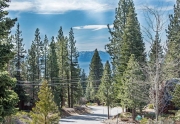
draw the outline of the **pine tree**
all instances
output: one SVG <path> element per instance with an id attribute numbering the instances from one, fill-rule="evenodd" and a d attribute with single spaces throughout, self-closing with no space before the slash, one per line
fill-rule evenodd
<path id="1" fill-rule="evenodd" d="M 35 56 L 36 60 L 37 65 L 36 63 L 37 66 L 36 71 L 35 75 L 36 73 L 36 80 L 40 80 L 41 76 L 41 69 L 40 65 L 41 63 L 40 62 L 42 51 L 43 44 L 41 40 L 40 33 L 39 29 L 37 28 L 35 32 L 35 37 L 33 43 L 34 41 L 35 47 L 35 52 L 36 58 Z"/>
<path id="2" fill-rule="evenodd" d="M 74 96 L 74 101 L 76 101 L 76 104 L 80 104 L 80 100 L 83 96 L 83 89 L 81 81 L 79 81 L 76 88 L 74 92 L 75 96 L 74 94 L 75 98 Z"/>
<path id="3" fill-rule="evenodd" d="M 44 51 L 43 55 L 44 65 L 44 78 L 47 79 L 48 79 L 48 47 L 49 43 L 48 45 L 48 39 L 46 35 L 45 36 L 44 41 L 43 45 L 44 43 Z"/>
<path id="4" fill-rule="evenodd" d="M 112 78 L 112 74 L 110 66 L 109 61 L 107 61 L 104 68 L 103 75 L 101 81 L 101 85 L 100 83 L 99 89 L 97 93 L 98 98 L 102 101 L 100 102 L 106 102 L 106 104 L 108 107 L 108 120 L 109 118 L 109 108 L 111 104 L 112 106 L 113 96 L 114 96 L 113 91 L 114 88 Z"/>
<path id="5" fill-rule="evenodd" d="M 156 84 L 159 85 L 160 85 L 160 83 L 162 79 L 162 66 L 159 65 L 162 65 L 163 61 L 162 61 L 164 56 L 163 55 L 163 50 L 161 44 L 161 40 L 159 38 L 159 33 L 157 30 L 154 41 L 153 40 L 149 56 L 149 60 L 147 64 L 148 71 L 147 73 L 149 74 L 148 78 L 150 83 L 149 83 L 151 86 L 151 90 L 150 94 L 151 102 L 153 102 L 154 105 L 158 104 L 156 102 L 156 94 L 154 92 L 155 87 L 156 89 Z M 157 72 L 158 70 L 159 72 L 159 73 Z M 157 77 L 158 75 L 158 79 Z"/>
<path id="6" fill-rule="evenodd" d="M 79 78 L 81 74 L 81 69 L 78 64 L 77 67 L 72 70 L 76 70 L 76 72 L 74 72 L 74 77 L 75 77 L 72 82 L 74 82 L 73 87 L 74 85 L 73 89 L 73 93 L 74 97 L 73 95 L 74 101 L 75 102 L 78 104 L 79 104 L 79 102 L 83 95 L 83 89 Z"/>
<path id="7" fill-rule="evenodd" d="M 26 51 L 24 48 L 24 45 L 22 44 L 23 40 L 23 38 L 21 38 L 22 34 L 22 31 L 20 31 L 20 26 L 18 22 L 17 27 L 17 28 L 14 40 L 15 46 L 14 44 L 14 49 L 15 55 L 13 61 L 13 63 L 15 67 L 15 74 L 12 76 L 16 77 L 17 81 L 17 84 L 18 84 L 22 83 L 19 81 L 22 81 L 22 73 L 23 67 L 22 69 L 23 64 L 22 66 L 23 63 Z M 22 109 L 22 105 L 23 107 L 25 100 L 26 102 L 27 96 L 24 94 L 26 94 L 25 90 L 22 85 L 17 85 L 16 85 L 15 89 L 14 89 L 16 93 L 17 93 L 20 100 L 19 104 L 18 102 L 19 106 L 19 109 Z"/>
<path id="8" fill-rule="evenodd" d="M 81 77 L 80 79 L 81 85 L 83 89 L 83 96 L 84 96 L 86 92 L 87 82 L 87 77 L 85 72 L 83 68 L 80 78 Z"/>
<path id="9" fill-rule="evenodd" d="M 178 0 L 177 0 L 176 5 L 174 7 L 174 14 L 169 16 L 170 20 L 170 23 L 168 27 L 167 34 L 167 39 L 168 37 L 167 44 L 167 49 L 164 61 L 164 65 L 163 69 L 164 75 L 163 77 L 167 79 L 175 78 L 179 78 L 180 76 L 180 69 L 179 71 L 180 63 L 179 45 L 180 43 L 180 32 L 179 34 L 180 25 L 179 21 L 180 17 L 179 13 L 180 9 L 180 1 Z"/>
<path id="10" fill-rule="evenodd" d="M 54 83 L 58 83 L 58 80 L 57 79 L 59 74 L 59 70 L 58 65 L 56 51 L 56 46 L 55 46 L 56 44 L 54 40 L 54 37 L 52 37 L 52 38 L 49 49 L 48 63 L 49 71 L 48 69 L 49 74 L 49 78 L 50 78 L 52 84 Z M 61 99 L 59 96 L 61 95 L 61 93 L 59 87 L 60 86 L 52 86 L 53 93 L 55 98 L 55 101 L 59 108 L 60 104 L 59 106 Z"/>
<path id="11" fill-rule="evenodd" d="M 132 0 L 119 0 L 118 7 L 117 9 L 116 7 L 115 14 L 115 19 L 113 25 L 113 30 L 111 30 L 108 24 L 109 31 L 111 35 L 111 38 L 109 38 L 110 42 L 110 43 L 106 45 L 107 49 L 107 51 L 110 55 L 112 59 L 113 63 L 113 69 L 114 73 L 118 73 L 117 70 L 118 72 L 117 68 L 119 64 L 120 51 L 121 45 L 123 43 L 121 43 L 123 39 L 122 38 L 122 37 L 124 33 L 125 26 L 127 22 L 127 18 L 126 18 L 128 14 L 130 5 L 132 4 Z"/>
<path id="12" fill-rule="evenodd" d="M 42 67 L 43 51 L 43 42 L 41 40 L 40 36 L 40 32 L 38 28 L 37 28 L 35 32 L 35 37 L 33 41 L 32 42 L 31 47 L 28 51 L 27 64 L 28 62 L 28 80 L 33 84 L 32 87 L 32 96 L 31 94 L 33 102 L 36 101 L 37 97 L 37 89 L 38 91 L 37 87 L 34 86 L 39 83 L 40 79 L 43 77 L 42 75 L 43 71 L 42 73 Z"/>
<path id="13" fill-rule="evenodd" d="M 38 66 L 37 65 L 36 56 L 36 52 L 35 51 L 36 47 L 34 42 L 32 42 L 31 47 L 28 51 L 27 64 L 28 62 L 28 74 L 27 72 L 28 76 L 27 79 L 28 81 L 32 81 L 33 86 L 31 87 L 32 91 L 32 94 L 30 95 L 33 100 L 34 103 L 35 97 L 35 90 L 36 92 L 35 87 L 34 85 L 38 82 L 36 82 L 37 77 L 36 73 L 37 75 L 36 71 L 37 72 L 36 70 Z"/>
<path id="14" fill-rule="evenodd" d="M 15 87 L 16 81 L 16 79 L 15 78 L 11 78 L 8 73 L 7 71 L 2 71 L 1 69 L 0 74 L 0 97 L 1 95 L 0 104 L 0 121 L 1 123 L 6 116 L 10 116 L 12 114 L 16 112 L 15 104 L 16 105 L 17 105 L 19 98 L 18 100 L 18 96 L 11 88 Z"/>
<path id="15" fill-rule="evenodd" d="M 8 2 L 10 2 L 10 0 L 5 0 L 7 1 L 1 1 L 0 6 L 0 15 L 1 13 L 0 20 L 0 56 L 2 61 L 0 63 L 0 67 L 1 69 L 5 67 L 5 66 L 13 56 L 14 55 L 11 51 L 11 50 L 13 46 L 11 42 L 9 45 L 8 41 L 8 37 L 10 33 L 10 30 L 14 25 L 17 20 L 17 18 L 13 19 L 12 19 L 6 16 L 8 16 L 8 11 L 3 10 L 8 7 L 9 7 Z"/>
<path id="16" fill-rule="evenodd" d="M 118 96 L 119 95 L 123 95 L 122 82 L 123 74 L 127 67 L 127 64 L 132 53 L 133 54 L 134 54 L 137 59 L 138 63 L 139 63 L 142 65 L 144 65 L 146 60 L 145 47 L 141 36 L 140 27 L 135 10 L 133 2 L 132 1 L 129 5 L 129 8 L 123 34 L 120 48 L 119 59 L 118 58 L 119 63 L 117 67 L 117 72 L 115 75 L 115 79 L 117 83 L 116 84 L 116 89 L 115 89 L 117 96 L 117 100 L 121 100 L 120 99 Z"/>
<path id="17" fill-rule="evenodd" d="M 58 36 L 56 37 L 57 41 L 56 43 L 57 47 L 57 50 L 56 48 L 58 63 L 59 73 L 58 77 L 61 79 L 60 83 L 67 83 L 69 76 L 69 65 L 68 61 L 69 63 L 68 52 L 68 38 L 63 35 L 62 27 L 61 26 L 58 32 Z M 67 92 L 68 90 L 69 91 L 69 85 L 66 91 L 65 87 L 64 89 L 63 87 L 67 85 L 61 84 L 63 85 L 59 86 L 59 90 L 61 99 L 61 107 L 65 106 L 65 101 Z M 68 91 L 68 102 L 69 108 L 70 106 L 70 96 L 69 92 Z"/>
<path id="18" fill-rule="evenodd" d="M 53 36 L 52 39 L 52 40 L 50 44 L 49 55 L 49 60 L 48 58 L 49 62 L 49 71 L 50 75 L 49 76 L 51 81 L 53 82 L 53 78 L 57 78 L 58 76 L 59 71 L 58 66 L 57 60 L 56 49 L 54 38 Z"/>
<path id="19" fill-rule="evenodd" d="M 141 67 L 137 61 L 137 59 L 135 59 L 135 55 L 132 54 L 127 65 L 127 69 L 126 70 L 123 74 L 122 82 L 123 84 L 121 89 L 123 90 L 123 94 L 121 96 L 120 94 L 121 104 L 124 107 L 131 108 L 133 111 L 133 118 L 134 120 L 135 114 L 134 116 L 136 108 L 141 106 L 148 97 L 148 92 L 145 81 L 146 78 L 142 71 Z"/>
<path id="20" fill-rule="evenodd" d="M 73 82 L 73 80 L 77 79 L 79 76 L 79 69 L 77 68 L 78 66 L 78 58 L 79 54 L 78 54 L 76 46 L 75 47 L 76 42 L 74 38 L 74 35 L 73 30 L 71 27 L 69 34 L 69 43 L 68 41 L 69 47 L 69 53 L 68 51 L 69 55 L 70 70 L 70 74 L 69 78 L 70 76 L 70 81 Z M 74 93 L 73 95 L 74 89 L 75 89 L 77 85 L 74 85 L 72 82 L 70 88 L 71 86 L 71 108 L 73 108 L 74 98 Z"/>
<path id="21" fill-rule="evenodd" d="M 44 80 L 42 83 L 42 87 L 41 85 L 40 90 L 38 94 L 38 99 L 39 99 L 36 103 L 36 105 L 32 110 L 30 113 L 31 119 L 32 117 L 32 122 L 30 123 L 35 124 L 57 124 L 59 121 L 60 114 L 58 110 L 58 108 L 55 102 L 54 101 L 54 97 L 52 93 L 52 91 L 50 87 L 48 87 L 48 85 L 47 81 Z"/>
<path id="22" fill-rule="evenodd" d="M 145 55 L 145 47 L 142 39 L 140 30 L 140 26 L 137 19 L 134 6 L 132 3 L 132 5 L 129 9 L 129 12 L 127 18 L 127 22 L 125 26 L 124 34 L 123 35 L 123 39 L 120 51 L 120 57 L 119 62 L 120 60 L 120 65 L 118 67 L 120 75 L 121 77 L 123 73 L 126 70 L 127 64 L 132 53 L 133 54 L 134 54 L 137 59 L 138 62 L 142 64 L 144 64 L 146 56 Z"/>
<path id="23" fill-rule="evenodd" d="M 95 49 L 93 57 L 92 57 L 89 69 L 90 70 L 88 78 L 88 82 L 86 90 L 86 97 L 92 99 L 90 100 L 94 100 L 94 97 L 97 92 L 99 86 L 101 82 L 101 80 L 100 82 L 103 72 L 103 64 L 101 63 L 101 59 L 100 57 L 97 49 Z"/>
<path id="24" fill-rule="evenodd" d="M 18 98 L 17 94 L 11 89 L 15 86 L 16 81 L 15 79 L 10 77 L 8 72 L 6 71 L 8 66 L 7 66 L 10 59 L 12 59 L 14 54 L 12 51 L 13 46 L 12 43 L 8 43 L 8 38 L 11 28 L 14 26 L 15 22 L 18 19 L 13 19 L 6 17 L 8 16 L 8 12 L 3 9 L 7 8 L 9 6 L 8 4 L 9 0 L 5 0 L 7 1 L 1 1 L 0 4 L 0 43 L 0 59 L 1 57 L 0 66 L 0 97 L 1 95 L 0 102 L 0 122 L 2 122 L 5 117 L 8 116 L 9 116 L 15 112 L 15 104 L 16 106 L 18 102 Z"/>
<path id="25" fill-rule="evenodd" d="M 106 44 L 108 53 L 111 55 L 112 60 L 113 74 L 114 74 L 113 79 L 116 83 L 116 88 L 114 89 L 117 95 L 117 101 L 118 103 L 120 100 L 117 94 L 119 94 L 123 93 L 121 89 L 122 85 L 121 79 L 122 80 L 123 73 L 126 69 L 127 68 L 127 64 L 131 55 L 132 54 L 133 54 L 137 57 L 137 61 L 143 65 L 145 62 L 146 56 L 145 51 L 144 53 L 145 47 L 142 38 L 140 30 L 140 25 L 138 21 L 137 16 L 135 12 L 134 4 L 132 0 L 120 0 L 118 6 L 118 8 L 116 10 L 116 14 L 115 19 L 113 25 L 114 27 L 112 32 L 109 27 L 110 33 L 111 35 L 110 44 Z"/>
<path id="26" fill-rule="evenodd" d="M 161 44 L 161 39 L 160 41 L 158 32 L 156 32 L 155 39 L 152 44 L 149 56 L 149 62 L 152 66 L 156 63 L 156 58 L 161 59 L 163 59 L 163 50 Z M 157 49 L 157 54 L 156 52 Z M 155 67 L 151 67 L 153 68 Z"/>

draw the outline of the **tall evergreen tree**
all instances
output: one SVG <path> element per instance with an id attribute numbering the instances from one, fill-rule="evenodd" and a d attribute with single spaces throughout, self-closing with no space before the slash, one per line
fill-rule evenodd
<path id="1" fill-rule="evenodd" d="M 18 100 L 18 96 L 11 88 L 15 87 L 16 81 L 16 79 L 15 78 L 11 78 L 8 73 L 9 72 L 0 70 L 0 97 L 1 95 L 0 104 L 0 123 L 3 122 L 3 121 L 6 116 L 10 116 L 12 114 L 16 112 L 16 108 L 14 107 L 17 105 L 19 98 Z"/>
<path id="2" fill-rule="evenodd" d="M 10 59 L 12 59 L 14 54 L 13 54 L 12 50 L 13 46 L 12 43 L 8 43 L 8 38 L 11 28 L 14 26 L 15 22 L 18 19 L 12 19 L 8 17 L 8 11 L 3 10 L 8 7 L 8 2 L 10 2 L 9 0 L 5 0 L 0 2 L 0 41 L 0 59 L 1 57 L 0 66 L 0 97 L 1 95 L 0 102 L 0 124 L 6 116 L 9 116 L 15 112 L 15 104 L 16 106 L 18 102 L 18 98 L 17 94 L 11 89 L 15 86 L 16 80 L 10 77 L 8 72 L 6 71 L 8 66 L 7 66 Z"/>
<path id="3" fill-rule="evenodd" d="M 74 38 L 74 35 L 73 30 L 71 27 L 69 34 L 69 43 L 68 41 L 69 47 L 69 53 L 68 51 L 69 55 L 70 71 L 70 80 L 71 82 L 76 79 L 79 78 L 79 69 L 77 68 L 78 66 L 78 58 L 79 54 L 78 54 L 76 46 L 75 47 L 76 42 Z M 74 101 L 73 102 L 74 98 L 73 96 L 74 88 L 78 85 L 74 85 L 72 82 L 71 85 L 71 107 L 73 107 Z"/>
<path id="4" fill-rule="evenodd" d="M 76 78 L 74 78 L 72 82 L 74 83 L 73 87 L 74 85 L 73 91 L 74 89 L 73 95 L 74 95 L 73 99 L 74 97 L 74 103 L 75 101 L 78 105 L 79 103 L 79 102 L 83 95 L 83 89 L 81 84 L 81 80 L 79 78 L 81 74 L 81 67 L 80 69 L 79 65 L 77 65 L 76 72 L 74 75 Z"/>
<path id="5" fill-rule="evenodd" d="M 69 65 L 68 61 L 69 63 L 68 52 L 68 38 L 64 36 L 63 31 L 61 26 L 58 32 L 58 36 L 56 37 L 57 41 L 56 43 L 57 47 L 57 50 L 56 48 L 58 63 L 59 73 L 58 77 L 61 79 L 60 83 L 67 83 L 69 77 Z M 69 86 L 66 88 L 68 89 L 63 88 L 63 87 L 68 85 L 68 83 L 67 85 L 61 84 L 59 88 L 61 100 L 61 107 L 66 105 L 65 104 L 66 95 L 68 92 L 68 104 L 70 108 L 70 97 Z"/>
<path id="6" fill-rule="evenodd" d="M 28 67 L 27 72 L 28 70 L 27 75 L 28 73 L 27 79 L 28 81 L 32 81 L 33 86 L 32 87 L 32 94 L 30 95 L 34 101 L 35 99 L 35 86 L 34 86 L 36 82 L 37 76 L 36 70 L 38 66 L 37 65 L 36 56 L 36 52 L 35 51 L 36 47 L 34 42 L 33 41 L 29 50 L 28 49 L 28 54 L 27 59 Z"/>
<path id="7" fill-rule="evenodd" d="M 122 84 L 121 80 L 122 80 L 123 73 L 126 69 L 127 68 L 127 64 L 131 55 L 132 54 L 133 54 L 137 57 L 137 61 L 142 64 L 146 63 L 145 62 L 146 55 L 144 51 L 145 49 L 140 30 L 140 25 L 138 21 L 137 16 L 135 12 L 134 4 L 132 0 L 120 0 L 118 6 L 118 8 L 116 10 L 116 14 L 115 19 L 113 25 L 114 27 L 112 32 L 109 27 L 110 33 L 111 35 L 110 44 L 106 44 L 108 53 L 111 55 L 112 60 L 112 64 L 114 76 L 113 75 L 115 82 L 116 80 L 116 85 L 117 85 L 115 90 L 117 95 L 123 93 L 122 89 L 121 88 Z M 118 101 L 120 101 L 119 100 L 118 96 L 116 96 Z"/>
<path id="8" fill-rule="evenodd" d="M 161 40 L 159 38 L 159 33 L 157 30 L 154 41 L 153 40 L 149 56 L 149 60 L 147 64 L 148 70 L 147 74 L 148 73 L 149 74 L 148 79 L 151 85 L 151 91 L 150 93 L 151 103 L 152 101 L 155 106 L 156 104 L 156 94 L 154 94 L 154 88 L 155 90 L 158 85 L 158 88 L 160 84 L 162 77 L 162 66 L 159 65 L 162 65 L 163 61 L 162 61 L 164 56 L 163 55 L 163 50 L 161 44 Z M 155 91 L 158 92 L 159 90 L 159 88 Z"/>
<path id="9" fill-rule="evenodd" d="M 23 40 L 23 38 L 21 38 L 22 34 L 22 31 L 20 31 L 20 26 L 18 22 L 17 27 L 17 28 L 14 40 L 15 43 L 14 48 L 15 55 L 13 61 L 15 68 L 15 74 L 12 76 L 16 77 L 17 81 L 18 84 L 22 83 L 19 81 L 22 81 L 22 74 L 23 66 L 22 68 L 23 64 L 22 66 L 23 63 L 26 51 L 24 48 L 24 45 L 22 44 Z M 27 97 L 25 94 L 26 94 L 25 91 L 25 89 L 21 86 L 23 85 L 16 85 L 15 89 L 14 89 L 16 93 L 17 93 L 20 100 L 19 105 L 19 109 L 22 109 L 22 105 L 23 106 L 25 101 Z"/>
<path id="10" fill-rule="evenodd" d="M 49 60 L 48 58 L 49 62 L 49 71 L 50 75 L 49 76 L 51 81 L 53 82 L 53 78 L 57 78 L 58 76 L 59 71 L 58 67 L 57 58 L 56 52 L 56 48 L 55 44 L 56 46 L 54 39 L 54 37 L 52 37 L 52 40 L 50 44 L 49 55 Z"/>
<path id="11" fill-rule="evenodd" d="M 48 79 L 48 47 L 49 43 L 48 45 L 48 39 L 46 35 L 45 34 L 44 40 L 44 44 L 43 42 L 44 46 L 44 51 L 43 55 L 44 65 L 44 78 L 47 79 Z"/>
<path id="12" fill-rule="evenodd" d="M 136 15 L 135 10 L 133 2 L 131 1 L 129 4 L 128 15 L 127 13 L 126 21 L 124 29 L 124 31 L 121 38 L 122 38 L 120 47 L 119 58 L 118 60 L 119 62 L 118 66 L 115 68 L 117 69 L 117 73 L 115 75 L 115 80 L 117 81 L 117 85 L 116 94 L 123 94 L 122 83 L 123 74 L 127 67 L 127 64 L 132 53 L 133 54 L 134 54 L 137 59 L 138 63 L 139 63 L 142 65 L 144 65 L 146 60 L 145 47 L 144 43 L 142 39 L 140 28 L 140 25 L 137 18 L 137 13 Z M 117 97 L 119 100 L 118 96 Z"/>
<path id="13" fill-rule="evenodd" d="M 32 82 L 30 83 L 33 83 L 32 90 L 32 95 L 33 103 L 37 98 L 37 88 L 34 86 L 39 82 L 42 77 L 42 61 L 41 61 L 43 58 L 43 42 L 41 40 L 40 36 L 40 32 L 38 28 L 37 28 L 35 32 L 35 37 L 33 41 L 32 42 L 31 47 L 28 51 L 28 61 L 27 59 L 28 65 L 28 80 Z"/>
<path id="14" fill-rule="evenodd" d="M 179 50 L 180 40 L 180 31 L 179 33 L 180 27 L 180 23 L 179 21 L 180 17 L 179 13 L 180 9 L 180 1 L 178 0 L 176 1 L 176 5 L 174 7 L 174 14 L 173 14 L 169 16 L 170 20 L 170 24 L 168 25 L 167 36 L 168 40 L 167 41 L 167 50 L 164 61 L 164 78 L 168 79 L 175 78 L 179 78 L 180 76 L 180 69 L 179 71 L 180 63 L 180 53 L 179 55 L 180 49 Z"/>
<path id="15" fill-rule="evenodd" d="M 134 6 L 132 2 L 131 8 L 130 6 L 129 11 L 129 12 L 127 16 L 127 22 L 125 26 L 125 30 L 124 31 L 122 44 L 120 50 L 120 59 L 119 57 L 120 65 L 118 67 L 120 75 L 121 77 L 127 66 L 127 64 L 132 53 L 133 54 L 134 54 L 137 59 L 138 62 L 142 64 L 144 64 L 146 56 L 145 53 L 145 47 L 142 39 L 140 30 L 140 26 L 137 19 Z"/>
<path id="16" fill-rule="evenodd" d="M 94 97 L 97 92 L 99 86 L 101 82 L 101 80 L 100 82 L 103 72 L 103 65 L 97 49 L 95 49 L 93 57 L 92 57 L 89 69 L 90 70 L 88 78 L 88 82 L 86 90 L 86 97 L 92 99 L 90 100 L 94 100 Z"/>
<path id="17" fill-rule="evenodd" d="M 59 83 L 57 79 L 59 74 L 59 70 L 58 66 L 57 57 L 56 51 L 57 47 L 56 49 L 56 44 L 54 40 L 54 37 L 52 37 L 52 38 L 49 49 L 48 65 L 49 69 L 48 71 L 49 73 L 49 79 L 50 79 L 52 84 L 55 83 Z M 57 86 L 53 85 L 52 88 L 54 94 L 55 100 L 55 101 L 59 108 L 60 104 L 61 98 L 59 97 L 61 94 L 58 84 Z"/>
<path id="18" fill-rule="evenodd" d="M 153 66 L 154 64 L 155 62 L 156 64 L 156 58 L 161 59 L 163 59 L 163 50 L 161 44 L 161 39 L 160 41 L 158 32 L 156 32 L 155 39 L 152 44 L 149 56 L 149 63 Z M 152 69 L 153 68 L 155 67 L 152 67 Z"/>
<path id="19" fill-rule="evenodd" d="M 118 6 L 115 11 L 115 19 L 113 25 L 113 30 L 111 30 L 109 25 L 108 24 L 109 31 L 111 35 L 111 38 L 109 38 L 110 42 L 110 43 L 106 45 L 107 49 L 107 51 L 110 55 L 112 59 L 113 67 L 114 74 L 115 73 L 119 73 L 117 72 L 118 70 L 117 66 L 119 65 L 120 49 L 122 43 L 121 43 L 123 39 L 122 38 L 122 37 L 124 33 L 125 26 L 127 22 L 127 17 L 129 10 L 130 5 L 132 4 L 132 0 L 119 0 Z"/>
<path id="20" fill-rule="evenodd" d="M 36 63 L 37 66 L 36 71 L 36 73 L 35 73 L 37 78 L 36 79 L 36 80 L 40 80 L 41 76 L 41 68 L 40 64 L 42 63 L 40 63 L 42 48 L 43 44 L 41 40 L 40 33 L 39 29 L 37 28 L 35 32 L 35 37 L 33 43 L 34 41 L 35 47 L 35 52 L 36 58 L 35 56 L 36 60 L 37 65 Z"/>
<path id="21" fill-rule="evenodd" d="M 101 81 L 101 85 L 100 83 L 99 89 L 97 93 L 98 98 L 102 101 L 100 102 L 106 102 L 106 104 L 108 108 L 108 120 L 110 116 L 109 117 L 110 112 L 109 114 L 109 108 L 111 104 L 112 106 L 113 96 L 114 96 L 113 91 L 113 87 L 114 89 L 112 78 L 112 74 L 110 66 L 109 61 L 107 61 L 104 68 L 103 75 Z"/>
<path id="22" fill-rule="evenodd" d="M 122 106 L 125 107 L 130 108 L 134 111 L 132 113 L 133 115 L 133 119 L 135 119 L 135 111 L 137 107 L 141 107 L 141 106 L 148 97 L 148 92 L 146 88 L 145 80 L 146 78 L 142 71 L 141 67 L 135 58 L 135 56 L 136 55 L 132 54 L 127 65 L 127 69 L 126 70 L 123 74 L 122 82 L 123 84 L 121 89 L 123 90 L 123 94 L 120 95 L 121 103 Z"/>

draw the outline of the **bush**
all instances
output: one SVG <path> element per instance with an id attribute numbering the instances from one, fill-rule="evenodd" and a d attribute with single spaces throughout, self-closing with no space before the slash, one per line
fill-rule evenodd
<path id="1" fill-rule="evenodd" d="M 148 123 L 148 119 L 147 118 L 143 118 L 140 122 L 140 124 L 147 124 Z"/>
<path id="2" fill-rule="evenodd" d="M 92 103 L 88 103 L 85 105 L 90 106 L 92 105 Z"/>
<path id="3" fill-rule="evenodd" d="M 155 113 L 150 112 L 143 115 L 146 117 L 147 118 L 155 119 Z"/>
<path id="4" fill-rule="evenodd" d="M 180 121 L 180 110 L 178 110 L 175 114 L 175 119 L 176 121 Z"/>
<path id="5" fill-rule="evenodd" d="M 31 118 L 30 120 L 29 115 L 28 113 L 23 111 L 20 111 L 15 114 L 7 117 L 6 117 L 4 122 L 2 123 L 5 124 L 16 124 L 19 123 L 17 124 L 22 123 L 30 123 Z"/>
<path id="6" fill-rule="evenodd" d="M 150 109 L 154 109 L 154 105 L 153 104 L 149 104 L 148 107 Z"/>
<path id="7" fill-rule="evenodd" d="M 127 118 L 132 117 L 132 114 L 129 112 L 125 112 L 120 114 L 120 118 Z"/>

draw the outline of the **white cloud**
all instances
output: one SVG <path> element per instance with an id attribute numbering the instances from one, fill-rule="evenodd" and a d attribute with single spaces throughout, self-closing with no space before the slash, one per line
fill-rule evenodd
<path id="1" fill-rule="evenodd" d="M 114 4 L 116 2 L 109 2 L 105 0 L 104 1 L 100 0 L 33 0 L 29 1 L 29 0 L 24 1 L 20 0 L 15 0 L 10 3 L 10 8 L 9 6 L 8 10 L 19 11 L 33 11 L 39 13 L 45 14 L 58 13 L 62 13 L 73 10 L 80 10 L 91 11 L 98 12 L 107 11 L 113 9 L 114 11 Z"/>
<path id="2" fill-rule="evenodd" d="M 89 29 L 94 31 L 102 29 L 108 28 L 107 25 L 87 25 L 83 26 L 78 26 L 72 28 L 74 29 L 78 29 L 76 30 L 85 29 Z M 110 28 L 113 28 L 113 25 L 110 25 Z"/>
<path id="3" fill-rule="evenodd" d="M 21 2 L 16 1 L 12 2 L 8 5 L 10 5 L 8 9 L 7 7 L 7 10 L 16 11 L 26 11 L 33 10 L 34 5 L 33 4 L 32 2 Z"/>
<path id="4" fill-rule="evenodd" d="M 8 10 L 17 11 L 32 11 L 37 13 L 46 14 L 55 14 L 64 13 L 68 11 L 77 10 L 83 10 L 89 12 L 101 12 L 111 10 L 115 11 L 114 10 L 118 5 L 118 1 L 120 0 L 12 0 L 8 9 Z M 137 9 L 144 4 L 149 3 L 150 0 L 141 1 L 137 0 L 134 0 L 135 6 L 136 4 L 136 9 Z M 163 2 L 174 2 L 175 4 L 175 0 L 163 0 Z M 168 10 L 170 9 L 172 8 L 168 8 Z"/>

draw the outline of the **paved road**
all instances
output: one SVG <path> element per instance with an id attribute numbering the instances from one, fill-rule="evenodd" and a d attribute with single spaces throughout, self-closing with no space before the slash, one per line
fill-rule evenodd
<path id="1" fill-rule="evenodd" d="M 82 115 L 75 116 L 71 116 L 66 118 L 64 118 L 60 120 L 60 124 L 102 124 L 102 121 L 106 119 L 107 119 L 107 107 L 99 106 L 91 106 L 92 114 Z M 120 108 L 112 108 L 110 111 L 110 115 L 113 116 L 117 114 L 118 113 L 122 112 L 122 109 Z"/>

